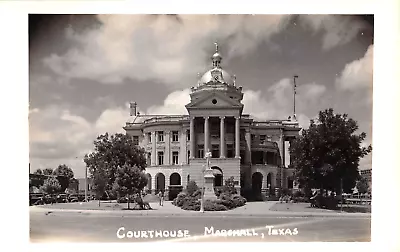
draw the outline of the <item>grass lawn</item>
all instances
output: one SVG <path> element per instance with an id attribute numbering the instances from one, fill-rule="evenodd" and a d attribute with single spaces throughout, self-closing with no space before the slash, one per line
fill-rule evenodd
<path id="1" fill-rule="evenodd" d="M 269 210 L 273 211 L 277 211 L 298 212 L 322 212 L 320 213 L 327 212 L 340 212 L 340 204 L 338 210 L 331 210 L 316 208 L 312 208 L 310 207 L 310 203 L 277 203 Z M 371 213 L 371 205 L 350 205 L 344 204 L 343 207 L 343 212 L 356 213 Z"/>

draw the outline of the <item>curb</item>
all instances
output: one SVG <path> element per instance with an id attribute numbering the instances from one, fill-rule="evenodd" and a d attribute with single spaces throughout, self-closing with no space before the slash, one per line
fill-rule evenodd
<path id="1" fill-rule="evenodd" d="M 270 211 L 267 211 L 262 214 L 243 213 L 215 212 L 208 212 L 202 213 L 193 211 L 187 212 L 157 212 L 145 210 L 132 211 L 124 210 L 107 210 L 73 209 L 58 209 L 42 207 L 34 207 L 30 209 L 38 210 L 37 212 L 41 212 L 45 214 L 56 213 L 65 213 L 88 214 L 106 214 L 128 216 L 153 216 L 157 217 L 166 216 L 178 216 L 185 217 L 190 216 L 197 217 L 201 216 L 212 217 L 261 217 L 259 218 L 266 217 L 283 217 L 287 218 L 291 217 L 295 218 L 324 217 L 342 217 L 346 218 L 357 217 L 372 218 L 370 213 L 326 213 L 300 212 Z"/>

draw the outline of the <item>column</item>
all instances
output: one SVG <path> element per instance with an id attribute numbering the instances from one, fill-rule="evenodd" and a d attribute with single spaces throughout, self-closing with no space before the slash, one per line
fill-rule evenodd
<path id="1" fill-rule="evenodd" d="M 151 194 L 155 194 L 156 186 L 156 175 L 152 176 L 151 177 Z"/>
<path id="2" fill-rule="evenodd" d="M 179 164 L 187 164 L 187 160 L 186 162 L 187 156 L 187 150 L 186 146 L 187 141 L 186 130 L 185 128 L 182 128 L 181 135 L 179 139 L 180 143 L 179 161 Z"/>
<path id="3" fill-rule="evenodd" d="M 235 117 L 235 158 L 239 158 L 240 156 L 240 117 L 238 116 L 239 117 Z"/>
<path id="4" fill-rule="evenodd" d="M 165 131 L 165 140 L 164 138 L 165 144 L 164 161 L 164 165 L 169 165 L 171 164 L 170 160 L 171 154 L 170 147 L 171 137 L 171 131 Z"/>
<path id="5" fill-rule="evenodd" d="M 156 159 L 157 160 L 156 143 L 156 132 L 151 132 L 152 147 L 151 162 L 152 166 L 155 166 L 157 163 Z"/>
<path id="6" fill-rule="evenodd" d="M 225 117 L 223 116 L 221 116 L 220 119 L 220 158 L 225 158 L 225 123 L 224 121 Z"/>
<path id="7" fill-rule="evenodd" d="M 246 135 L 245 135 L 247 147 L 246 154 L 246 163 L 251 164 L 251 138 L 250 129 L 246 129 Z"/>
<path id="8" fill-rule="evenodd" d="M 281 187 L 284 188 L 285 184 L 284 177 L 285 159 L 285 139 L 283 131 L 281 133 L 280 142 L 281 162 Z"/>
<path id="9" fill-rule="evenodd" d="M 195 139 L 194 128 L 194 123 L 195 117 L 190 117 L 190 158 L 194 158 L 195 148 L 195 141 L 194 137 Z"/>
<path id="10" fill-rule="evenodd" d="M 209 116 L 204 117 L 205 121 L 204 122 L 204 156 L 209 150 Z"/>

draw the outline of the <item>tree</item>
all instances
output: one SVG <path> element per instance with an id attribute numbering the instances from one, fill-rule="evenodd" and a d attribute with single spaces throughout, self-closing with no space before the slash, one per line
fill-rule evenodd
<path id="1" fill-rule="evenodd" d="M 92 177 L 94 182 L 92 186 L 92 191 L 95 192 L 96 196 L 96 197 L 98 200 L 99 208 L 100 206 L 100 201 L 106 190 L 107 182 L 108 181 L 107 177 L 105 173 L 106 169 L 102 167 L 101 166 L 106 164 L 101 164 L 100 163 L 100 168 L 93 171 Z"/>
<path id="2" fill-rule="evenodd" d="M 59 165 L 53 172 L 53 175 L 59 176 L 63 176 L 69 178 L 69 179 L 73 179 L 74 177 L 74 173 L 71 168 L 64 164 L 61 164 L 63 165 Z"/>
<path id="3" fill-rule="evenodd" d="M 369 188 L 368 180 L 366 178 L 362 177 L 361 177 L 357 183 L 356 186 L 358 192 L 362 194 L 364 194 L 368 192 Z"/>
<path id="4" fill-rule="evenodd" d="M 38 169 L 32 174 L 43 175 L 43 171 L 40 169 Z"/>
<path id="5" fill-rule="evenodd" d="M 105 186 L 105 191 L 111 191 L 116 178 L 117 168 L 126 165 L 132 167 L 136 166 L 140 170 L 144 170 L 146 166 L 146 158 L 144 149 L 138 148 L 131 136 L 119 133 L 110 136 L 107 132 L 106 134 L 98 136 L 94 143 L 94 150 L 92 153 L 85 155 L 84 160 L 88 169 L 90 176 L 93 180 L 93 184 L 95 187 L 97 183 L 103 183 L 103 178 L 94 175 L 97 174 L 106 177 Z M 103 171 L 98 171 L 100 169 Z"/>
<path id="6" fill-rule="evenodd" d="M 135 166 L 124 165 L 118 168 L 116 174 L 116 178 L 112 188 L 121 196 L 124 196 L 128 198 L 128 210 L 130 207 L 129 205 L 132 195 L 140 192 L 146 185 L 148 181 L 146 176 L 142 170 Z"/>
<path id="7" fill-rule="evenodd" d="M 229 195 L 236 194 L 237 194 L 237 191 L 235 187 L 234 178 L 232 175 L 231 177 L 225 180 L 225 185 L 223 187 L 223 193 L 225 193 Z"/>
<path id="8" fill-rule="evenodd" d="M 73 179 L 74 175 L 74 174 L 71 168 L 64 164 L 63 164 L 61 165 L 60 165 L 54 170 L 52 174 L 56 176 L 57 176 L 58 179 L 61 185 L 61 191 L 65 191 L 69 186 L 71 179 Z"/>
<path id="9" fill-rule="evenodd" d="M 58 192 L 61 190 L 61 186 L 58 180 L 54 177 L 48 177 L 44 182 L 43 187 L 42 185 L 41 190 L 48 194 L 53 194 Z"/>
<path id="10" fill-rule="evenodd" d="M 43 175 L 52 175 L 53 173 L 53 169 L 51 168 L 45 168 L 43 171 Z"/>
<path id="11" fill-rule="evenodd" d="M 186 187 L 187 192 L 189 195 L 193 195 L 195 192 L 199 190 L 199 189 L 195 181 L 191 180 L 187 183 L 187 189 Z"/>
<path id="12" fill-rule="evenodd" d="M 302 131 L 301 136 L 294 140 L 289 148 L 292 158 L 290 166 L 295 169 L 295 176 L 299 181 L 301 186 L 308 188 L 317 188 L 335 191 L 340 194 L 341 182 L 343 178 L 343 191 L 350 192 L 359 176 L 358 169 L 360 159 L 372 151 L 372 146 L 361 147 L 361 143 L 366 138 L 366 133 L 355 134 L 358 129 L 357 122 L 350 118 L 345 114 L 335 114 L 332 108 L 319 112 L 318 121 L 311 120 L 309 128 Z"/>

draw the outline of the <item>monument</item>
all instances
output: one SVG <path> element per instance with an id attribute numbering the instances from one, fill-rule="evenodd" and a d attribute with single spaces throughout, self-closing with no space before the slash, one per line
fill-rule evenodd
<path id="1" fill-rule="evenodd" d="M 217 198 L 214 191 L 214 176 L 213 171 L 210 167 L 210 158 L 213 156 L 209 150 L 205 155 L 206 160 L 206 164 L 203 171 L 204 177 L 204 184 L 202 194 L 201 206 L 200 211 L 204 213 L 204 200 L 207 199 L 217 199 Z"/>

